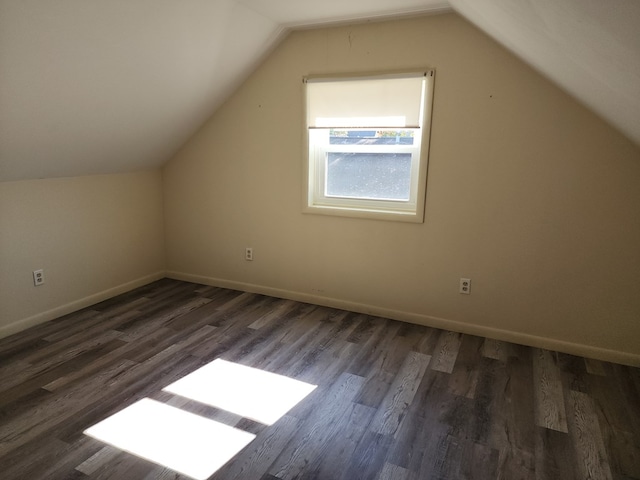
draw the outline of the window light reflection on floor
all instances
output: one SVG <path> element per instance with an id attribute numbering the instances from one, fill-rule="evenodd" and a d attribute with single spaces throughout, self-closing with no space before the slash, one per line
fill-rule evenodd
<path id="1" fill-rule="evenodd" d="M 217 359 L 162 389 L 175 394 L 269 425 L 274 423 L 316 388 L 316 386 L 284 376 L 222 360 Z"/>
<path id="2" fill-rule="evenodd" d="M 198 480 L 203 480 L 209 477 L 230 460 L 254 439 L 255 435 L 151 399 L 145 398 L 118 412 L 86 430 L 85 434 L 120 449 Z M 283 376 L 230 362 L 221 359 L 217 359 L 168 386 L 164 390 L 198 402 L 231 412 L 270 426 L 314 390 L 316 386 Z"/>
<path id="3" fill-rule="evenodd" d="M 197 480 L 204 480 L 210 476 L 252 441 L 255 435 L 150 399 L 145 398 L 120 411 L 88 429 L 84 433 L 94 438 L 145 459 L 172 469 Z"/>

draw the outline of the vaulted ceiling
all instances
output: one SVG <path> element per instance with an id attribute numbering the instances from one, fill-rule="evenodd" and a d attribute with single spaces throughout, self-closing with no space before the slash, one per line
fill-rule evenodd
<path id="1" fill-rule="evenodd" d="M 82 0 L 0 0 L 0 181 L 134 171 L 164 164 L 291 29 L 345 22 L 455 10 L 576 97 L 640 145 L 640 3 L 635 0 L 389 0 L 180 0 L 111 0 L 105 3 Z"/>

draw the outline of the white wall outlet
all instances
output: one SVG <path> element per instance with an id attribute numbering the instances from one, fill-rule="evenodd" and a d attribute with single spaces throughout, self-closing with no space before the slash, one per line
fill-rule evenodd
<path id="1" fill-rule="evenodd" d="M 43 284 L 44 282 L 44 273 L 42 269 L 37 270 L 33 271 L 33 276 L 34 286 L 39 286 Z"/>
<path id="2" fill-rule="evenodd" d="M 253 250 L 251 247 L 247 247 L 245 250 L 245 260 L 248 261 L 253 261 Z"/>
<path id="3" fill-rule="evenodd" d="M 459 293 L 462 294 L 470 294 L 471 283 L 471 279 L 467 278 L 460 278 L 459 287 Z"/>

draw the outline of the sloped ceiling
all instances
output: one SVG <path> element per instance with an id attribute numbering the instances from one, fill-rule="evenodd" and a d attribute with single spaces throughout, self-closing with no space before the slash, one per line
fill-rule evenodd
<path id="1" fill-rule="evenodd" d="M 640 0 L 449 0 L 452 7 L 461 14 L 607 120 L 640 146 Z"/>
<path id="2" fill-rule="evenodd" d="M 342 22 L 444 11 L 452 7 L 566 89 L 640 144 L 640 4 L 635 0 L 473 0 L 348 0 L 111 0 L 103 2 L 80 0 L 0 0 L 0 181 L 134 171 L 164 164 L 290 29 Z"/>
<path id="3" fill-rule="evenodd" d="M 97 1 L 75 0 L 0 0 L 0 181 L 134 171 L 160 165 L 170 157 L 257 62 L 267 46 L 276 41 L 282 29 L 276 22 L 233 0 L 119 0 Z"/>

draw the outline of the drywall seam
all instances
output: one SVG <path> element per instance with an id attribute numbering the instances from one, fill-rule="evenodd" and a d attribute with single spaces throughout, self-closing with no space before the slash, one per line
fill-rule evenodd
<path id="1" fill-rule="evenodd" d="M 442 329 L 540 348 L 611 362 L 633 366 L 640 367 L 640 355 L 593 346 L 580 344 L 507 330 L 500 329 L 420 314 L 326 297 L 242 282 L 172 271 L 165 273 L 168 278 L 219 287 L 266 295 L 366 314 Z"/>
<path id="2" fill-rule="evenodd" d="M 0 327 L 0 339 L 34 326 L 57 318 L 116 296 L 165 277 L 165 271 L 160 271 L 134 280 L 74 301 L 20 320 L 4 326 Z"/>

